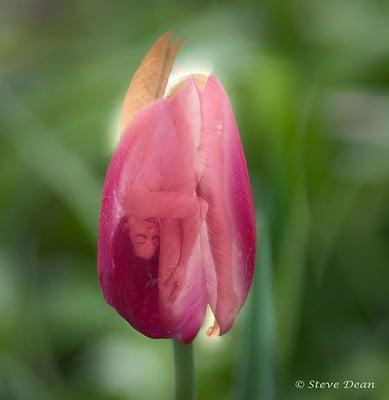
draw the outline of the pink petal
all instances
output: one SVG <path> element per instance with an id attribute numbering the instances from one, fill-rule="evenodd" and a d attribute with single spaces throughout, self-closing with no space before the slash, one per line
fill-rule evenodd
<path id="1" fill-rule="evenodd" d="M 208 211 L 206 219 L 206 225 L 207 229 L 202 231 L 204 247 L 204 265 L 206 269 L 208 294 L 209 302 L 217 320 L 222 334 L 230 329 L 238 312 L 245 302 L 253 277 L 255 250 L 255 216 L 247 169 L 238 131 L 231 106 L 223 89 L 215 77 L 209 77 L 204 92 L 201 96 L 201 104 L 202 116 L 201 156 L 205 165 L 203 174 L 199 186 L 198 193 L 208 204 Z"/>
<path id="2" fill-rule="evenodd" d="M 136 329 L 152 338 L 165 338 L 176 337 L 185 342 L 191 341 L 198 331 L 203 320 L 207 301 L 205 277 L 201 267 L 200 231 L 205 217 L 204 204 L 196 198 L 196 187 L 199 173 L 196 169 L 200 136 L 200 102 L 197 87 L 191 81 L 177 96 L 154 103 L 143 109 L 135 118 L 128 128 L 111 160 L 104 187 L 100 223 L 98 258 L 100 283 L 106 300 Z"/>

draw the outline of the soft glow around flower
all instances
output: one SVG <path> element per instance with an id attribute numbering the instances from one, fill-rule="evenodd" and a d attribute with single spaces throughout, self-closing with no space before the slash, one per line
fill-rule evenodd
<path id="1" fill-rule="evenodd" d="M 188 56 L 184 59 L 179 61 L 179 63 L 173 69 L 170 75 L 165 93 L 168 94 L 176 84 L 183 80 L 183 78 L 187 77 L 194 74 L 199 75 L 204 75 L 208 76 L 212 74 L 214 69 L 213 65 L 208 61 L 201 61 L 193 54 Z"/>
<path id="2" fill-rule="evenodd" d="M 109 154 L 112 154 L 119 142 L 121 134 L 120 123 L 121 106 L 122 107 L 120 100 L 114 107 L 111 113 L 111 117 L 108 124 L 107 129 L 107 134 L 104 141 L 104 149 L 108 150 Z"/>

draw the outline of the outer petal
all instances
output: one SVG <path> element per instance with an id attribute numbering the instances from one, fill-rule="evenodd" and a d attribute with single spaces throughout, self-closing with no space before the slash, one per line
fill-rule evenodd
<path id="1" fill-rule="evenodd" d="M 153 338 L 165 338 L 176 337 L 188 343 L 197 334 L 204 316 L 207 298 L 205 278 L 201 266 L 201 252 L 199 234 L 206 211 L 206 204 L 198 200 L 196 193 L 196 182 L 198 177 L 196 156 L 199 140 L 200 114 L 199 92 L 193 83 L 187 85 L 177 96 L 151 104 L 141 111 L 129 126 L 112 158 L 105 181 L 100 219 L 98 258 L 99 277 L 105 298 L 134 328 Z M 151 255 L 140 257 L 139 246 L 132 234 L 143 227 L 146 233 L 153 231 L 159 238 L 159 245 Z"/>
<path id="2" fill-rule="evenodd" d="M 255 216 L 252 197 L 246 164 L 237 127 L 231 106 L 223 89 L 217 80 L 211 76 L 208 80 L 201 98 L 202 120 L 201 156 L 205 165 L 203 174 L 198 189 L 198 193 L 208 204 L 208 211 L 206 219 L 206 229 L 202 229 L 202 238 L 204 263 L 207 273 L 207 284 L 209 301 L 220 327 L 220 334 L 227 332 L 231 327 L 238 312 L 245 302 L 252 281 L 255 255 Z"/>

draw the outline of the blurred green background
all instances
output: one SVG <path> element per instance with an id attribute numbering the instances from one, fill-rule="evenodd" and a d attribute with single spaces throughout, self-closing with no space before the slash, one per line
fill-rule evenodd
<path id="1" fill-rule="evenodd" d="M 389 399 L 389 293 L 388 289 L 389 241 L 389 2 L 385 0 L 360 0 L 170 1 L 8 0 L 0 4 L 0 399 L 9 400 L 84 399 L 125 400 L 172 399 L 173 372 L 171 342 L 150 340 L 135 332 L 104 303 L 96 278 L 96 230 L 102 184 L 112 149 L 117 113 L 132 74 L 152 42 L 167 30 L 175 29 L 177 37 L 188 38 L 175 64 L 188 66 L 195 73 L 198 65 L 211 67 L 229 92 L 241 131 L 255 197 L 261 239 L 254 288 L 233 330 L 222 339 L 206 340 L 202 332 L 195 341 L 199 399 L 225 400 L 312 399 Z M 375 382 L 375 390 L 315 390 L 294 388 L 296 379 L 328 381 L 350 380 Z"/>

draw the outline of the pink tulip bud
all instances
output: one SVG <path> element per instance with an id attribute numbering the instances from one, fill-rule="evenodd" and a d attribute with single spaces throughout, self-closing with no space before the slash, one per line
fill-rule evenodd
<path id="1" fill-rule="evenodd" d="M 208 330 L 209 337 L 226 333 L 232 326 L 237 314 L 245 302 L 253 277 L 256 240 L 255 215 L 247 168 L 233 112 L 227 96 L 221 85 L 213 75 L 204 79 L 193 76 L 186 78 L 168 97 L 162 98 L 174 58 L 181 43 L 170 43 L 170 34 L 165 34 L 152 48 L 136 73 L 126 96 L 122 120 L 123 132 L 120 142 L 111 160 L 105 181 L 101 208 L 98 250 L 98 267 L 100 282 L 106 301 L 137 330 L 152 338 L 177 338 L 187 343 L 193 340 L 202 325 L 208 304 L 215 315 L 215 325 Z"/>

